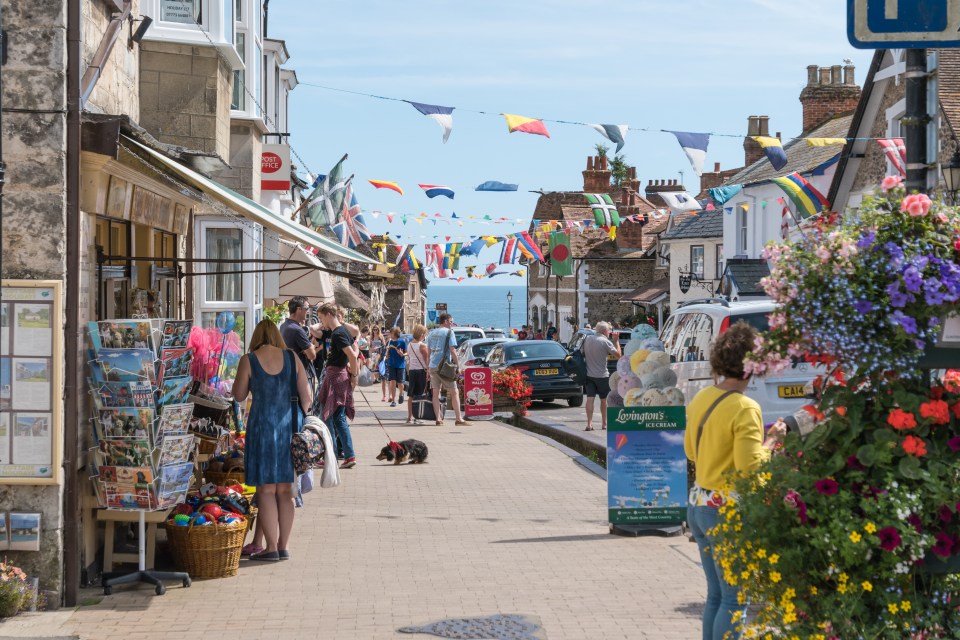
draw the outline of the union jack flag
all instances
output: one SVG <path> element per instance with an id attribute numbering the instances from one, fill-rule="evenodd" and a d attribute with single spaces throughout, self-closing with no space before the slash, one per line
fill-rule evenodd
<path id="1" fill-rule="evenodd" d="M 341 222 L 335 225 L 331 229 L 337 237 L 341 245 L 353 249 L 368 240 L 371 236 L 362 215 L 360 206 L 352 190 L 352 184 L 348 183 L 346 189 L 343 208 L 341 215 Z"/>

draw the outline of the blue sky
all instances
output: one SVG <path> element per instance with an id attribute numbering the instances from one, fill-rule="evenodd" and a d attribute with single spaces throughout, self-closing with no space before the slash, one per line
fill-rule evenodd
<path id="1" fill-rule="evenodd" d="M 468 216 L 522 218 L 522 223 L 487 225 L 403 224 L 365 216 L 374 232 L 389 231 L 405 243 L 445 243 L 444 235 L 502 234 L 526 229 L 538 196 L 529 190 L 580 190 L 586 158 L 604 138 L 588 127 L 547 122 L 552 138 L 508 132 L 501 112 L 548 119 L 631 125 L 631 129 L 622 152 L 642 181 L 681 178 L 691 191 L 699 189 L 695 175 L 674 137 L 661 129 L 733 135 L 711 137 L 705 168 L 718 161 L 724 169 L 743 165 L 742 139 L 749 115 L 769 115 L 771 131 L 791 138 L 802 130 L 799 94 L 805 84 L 807 65 L 831 66 L 852 58 L 861 86 L 873 52 L 853 49 L 846 40 L 846 1 L 808 0 L 801 5 L 780 0 L 619 0 L 551 0 L 460 2 L 445 0 L 332 2 L 315 4 L 306 0 L 275 0 L 269 6 L 269 36 L 285 40 L 300 84 L 291 96 L 291 143 L 313 173 L 325 173 L 345 152 L 350 154 L 344 171 L 355 174 L 356 195 L 364 210 Z M 448 144 L 442 144 L 440 127 L 407 104 L 322 89 L 310 84 L 453 107 L 454 128 Z M 475 193 L 474 188 L 486 179 L 520 184 L 517 193 Z M 417 183 L 445 184 L 456 190 L 456 199 L 426 198 Z M 405 190 L 405 196 L 371 187 L 366 179 L 397 181 Z M 486 265 L 500 255 L 493 248 L 460 263 Z M 501 276 L 488 284 L 504 284 Z"/>

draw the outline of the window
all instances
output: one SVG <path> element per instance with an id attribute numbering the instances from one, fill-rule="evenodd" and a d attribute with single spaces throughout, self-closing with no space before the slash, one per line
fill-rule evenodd
<path id="1" fill-rule="evenodd" d="M 158 230 L 154 230 L 154 243 L 153 258 L 176 258 L 176 235 Z M 164 267 L 168 268 L 176 266 L 173 261 L 159 261 L 155 263 L 158 267 Z"/>
<path id="2" fill-rule="evenodd" d="M 694 275 L 702 279 L 704 276 L 704 261 L 705 263 L 704 249 L 704 245 L 693 245 L 690 249 L 690 269 L 693 274 Z"/>
<path id="3" fill-rule="evenodd" d="M 203 23 L 202 4 L 201 0 L 160 0 L 160 21 L 186 24 Z"/>
<path id="4" fill-rule="evenodd" d="M 746 255 L 747 253 L 748 232 L 747 223 L 747 212 L 742 206 L 738 205 L 736 208 L 737 214 L 737 233 L 736 240 L 737 242 L 736 251 L 738 255 Z"/>
<path id="5" fill-rule="evenodd" d="M 130 226 L 128 222 L 102 218 L 97 218 L 95 243 L 102 248 L 105 254 L 113 256 L 121 256 L 130 255 L 128 250 L 130 237 Z M 111 265 L 124 265 L 126 262 L 113 260 L 105 263 Z"/>
<path id="6" fill-rule="evenodd" d="M 232 92 L 231 109 L 238 110 L 243 110 L 245 102 L 244 96 L 245 92 L 245 86 L 244 69 L 234 70 L 234 75 Z M 236 50 L 244 64 L 246 66 L 245 43 L 245 32 L 237 32 L 236 37 Z"/>
<path id="7" fill-rule="evenodd" d="M 716 255 L 715 266 L 715 278 L 717 279 L 721 278 L 724 268 L 723 247 L 722 243 L 715 246 Z"/>
<path id="8" fill-rule="evenodd" d="M 233 68 L 239 68 L 240 62 L 233 47 L 234 43 L 236 0 L 140 0 L 138 14 L 152 16 L 156 21 L 146 34 L 145 39 L 199 46 L 209 46 L 211 42 L 224 56 Z"/>
<path id="9" fill-rule="evenodd" d="M 242 301 L 242 278 L 240 262 L 221 262 L 219 263 L 208 263 L 207 269 L 218 273 L 206 276 L 206 298 L 208 302 L 225 302 Z M 206 255 L 207 259 L 232 260 L 241 260 L 243 256 L 242 248 L 243 242 L 241 229 L 225 228 L 207 228 L 206 233 Z M 229 273 L 235 271 L 239 273 Z"/>

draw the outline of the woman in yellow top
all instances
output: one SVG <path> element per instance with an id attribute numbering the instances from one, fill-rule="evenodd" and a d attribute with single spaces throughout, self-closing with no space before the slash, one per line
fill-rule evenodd
<path id="1" fill-rule="evenodd" d="M 690 493 L 688 508 L 688 523 L 699 548 L 702 566 L 707 580 L 707 599 L 703 616 L 703 640 L 735 640 L 741 636 L 743 614 L 747 604 L 739 604 L 737 587 L 723 580 L 723 570 L 715 560 L 712 551 L 714 540 L 709 531 L 718 523 L 718 511 L 724 500 L 723 490 L 726 475 L 731 472 L 750 473 L 770 457 L 770 453 L 785 432 L 785 426 L 779 422 L 771 427 L 765 440 L 760 408 L 757 402 L 743 395 L 750 380 L 743 367 L 745 355 L 753 349 L 756 330 L 740 321 L 716 339 L 710 352 L 710 362 L 715 384 L 700 391 L 687 406 L 687 428 L 684 441 L 686 455 L 696 465 L 696 483 Z"/>

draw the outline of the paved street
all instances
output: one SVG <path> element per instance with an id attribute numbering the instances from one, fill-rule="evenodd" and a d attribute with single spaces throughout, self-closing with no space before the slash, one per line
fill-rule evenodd
<path id="1" fill-rule="evenodd" d="M 369 392 L 393 439 L 420 438 L 430 446 L 429 465 L 395 467 L 378 463 L 374 458 L 387 439 L 362 401 L 353 433 L 361 465 L 343 473 L 343 486 L 330 490 L 315 489 L 297 515 L 290 562 L 257 565 L 242 561 L 239 576 L 220 580 L 196 580 L 188 590 L 173 585 L 164 597 L 154 596 L 152 589 L 122 590 L 100 601 L 100 589 L 85 590 L 83 597 L 100 602 L 71 611 L 22 615 L 0 625 L 0 637 L 160 638 L 178 636 L 244 638 L 428 638 L 397 633 L 398 628 L 450 618 L 514 613 L 538 618 L 548 640 L 599 638 L 646 638 L 688 640 L 699 635 L 699 615 L 705 591 L 695 546 L 684 538 L 624 538 L 607 534 L 604 482 L 578 464 L 565 452 L 529 434 L 498 423 L 478 422 L 466 427 L 443 426 L 402 426 L 405 410 L 389 409 Z"/>

